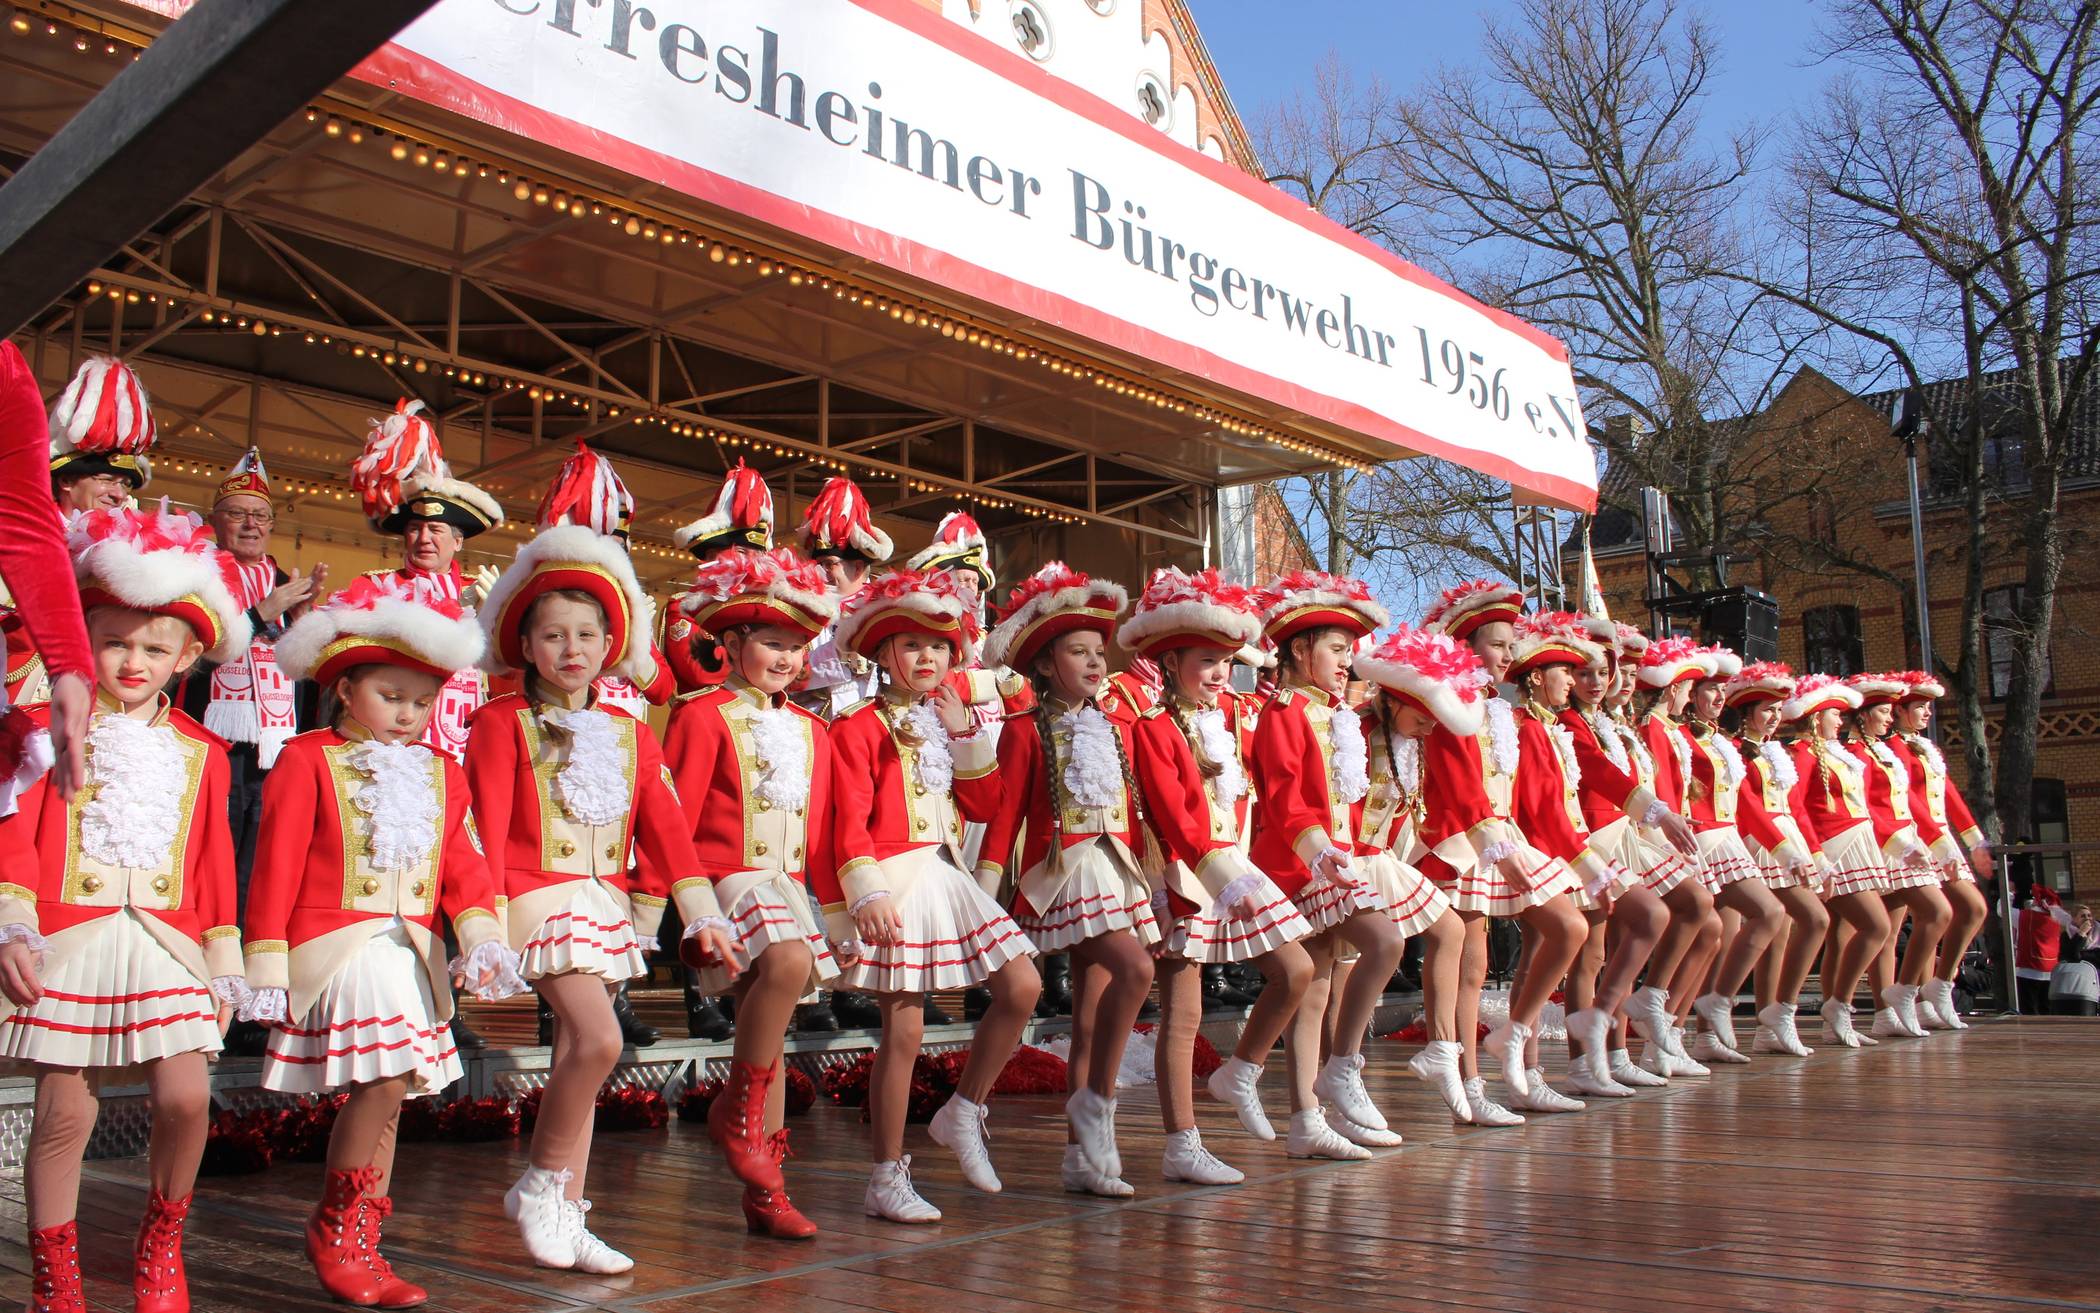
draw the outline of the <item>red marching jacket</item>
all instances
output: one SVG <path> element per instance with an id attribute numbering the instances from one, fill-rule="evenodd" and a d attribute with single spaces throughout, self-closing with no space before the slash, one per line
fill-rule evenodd
<path id="1" fill-rule="evenodd" d="M 1640 733 L 1654 761 L 1656 793 L 1671 809 L 1689 820 L 1689 779 L 1685 772 L 1683 727 L 1652 712 L 1641 722 Z"/>
<path id="2" fill-rule="evenodd" d="M 987 884 L 1003 876 L 1025 877 L 1048 858 L 1052 833 L 1057 833 L 1066 850 L 1101 836 L 1121 846 L 1135 867 L 1142 840 L 1138 828 L 1139 800 L 1132 797 L 1127 773 L 1114 803 L 1104 809 L 1087 809 L 1068 799 L 1061 817 L 1053 819 L 1051 791 L 1044 767 L 1044 751 L 1036 716 L 1022 716 L 1006 722 L 997 745 L 999 803 L 987 821 L 978 859 L 979 881 Z M 1136 714 L 1125 700 L 1113 693 L 1104 693 L 1095 704 L 1118 738 L 1123 762 L 1130 764 Z M 1014 907 L 1023 914 L 1036 912 L 1024 895 L 1016 893 Z"/>
<path id="3" fill-rule="evenodd" d="M 1357 714 L 1337 699 L 1321 690 L 1295 686 L 1280 690 L 1262 709 L 1254 734 L 1252 751 L 1257 795 L 1250 852 L 1253 863 L 1294 899 L 1312 880 L 1309 863 L 1330 845 L 1353 851 L 1353 804 L 1336 799 L 1331 788 L 1331 724 L 1333 717 Z"/>
<path id="4" fill-rule="evenodd" d="M 719 888 L 728 879 L 751 872 L 784 873 L 809 886 L 836 888 L 832 857 L 831 794 L 833 771 L 829 728 L 821 718 L 791 702 L 771 703 L 749 684 L 735 679 L 686 699 L 671 714 L 664 753 L 678 796 L 684 803 L 699 871 Z M 752 725 L 757 712 L 787 710 L 801 733 L 809 774 L 808 797 L 799 807 L 775 809 L 765 799 L 746 795 L 746 783 L 759 777 L 762 767 Z M 739 895 L 718 899 L 727 907 Z"/>
<path id="5" fill-rule="evenodd" d="M 948 744 L 953 767 L 950 792 L 943 796 L 919 781 L 918 749 L 900 729 L 912 704 L 887 696 L 870 700 L 830 725 L 830 858 L 825 866 L 811 866 L 810 878 L 835 943 L 857 939 L 849 915 L 852 905 L 880 893 L 893 893 L 914 860 L 944 852 L 958 870 L 969 871 L 963 852 L 963 821 L 987 822 L 1001 801 L 992 737 L 979 729 Z"/>
<path id="6" fill-rule="evenodd" d="M 466 772 L 443 753 L 431 751 L 428 762 L 442 814 L 434 844 L 421 862 L 406 871 L 374 869 L 357 821 L 356 795 L 368 779 L 346 759 L 368 735 L 353 724 L 353 738 L 329 727 L 289 739 L 267 779 L 246 911 L 246 953 L 251 987 L 290 989 L 294 1019 L 304 1015 L 321 989 L 371 935 L 384 933 L 396 916 L 421 932 L 412 936 L 429 961 L 434 948 L 434 983 L 443 980 L 442 941 L 434 935 L 440 911 L 453 923 L 463 953 L 499 936 L 494 887 L 471 814 Z M 441 1015 L 450 1009 L 449 990 L 436 989 Z"/>
<path id="7" fill-rule="evenodd" d="M 1533 847 L 1572 865 L 1588 887 L 1600 887 L 1612 877 L 1610 865 L 1589 846 L 1590 833 L 1579 799 L 1579 778 L 1571 778 L 1553 730 L 1560 726 L 1557 717 L 1528 705 L 1517 710 L 1514 716 L 1518 734 L 1519 762 L 1513 786 L 1511 818 Z"/>
<path id="8" fill-rule="evenodd" d="M 1853 756 L 1861 762 L 1864 769 L 1867 809 L 1874 826 L 1877 843 L 1890 860 L 1901 861 L 1912 849 L 1924 847 L 1910 811 L 1910 783 L 1907 771 L 1887 741 L 1875 744 L 1855 743 L 1849 745 Z M 1885 759 L 1876 747 L 1888 754 Z"/>
<path id="9" fill-rule="evenodd" d="M 1792 856 L 1811 856 L 1821 851 L 1810 827 L 1802 823 L 1797 813 L 1797 801 L 1804 788 L 1797 768 L 1791 788 L 1784 788 L 1774 775 L 1758 741 L 1743 739 L 1735 741 L 1746 772 L 1740 784 L 1741 806 L 1738 814 L 1742 833 L 1783 864 Z"/>
<path id="10" fill-rule="evenodd" d="M 721 914 L 709 880 L 700 874 L 686 818 L 655 736 L 647 725 L 616 709 L 606 710 L 619 734 L 622 765 L 629 788 L 628 805 L 615 821 L 594 825 L 570 816 L 557 795 L 559 738 L 542 720 L 542 709 L 522 695 L 509 694 L 486 703 L 474 716 L 465 762 L 476 820 L 486 845 L 490 873 L 499 899 L 507 906 L 509 934 L 516 948 L 562 900 L 539 895 L 579 880 L 596 879 L 629 898 L 636 935 L 654 937 L 668 899 L 675 897 L 686 924 Z M 627 868 L 630 850 L 636 855 L 636 877 L 631 887 Z"/>
<path id="11" fill-rule="evenodd" d="M 1658 799 L 1656 793 L 1640 782 L 1635 764 L 1629 759 L 1623 768 L 1614 762 L 1589 717 L 1570 706 L 1559 713 L 1558 722 L 1568 731 L 1574 746 L 1580 777 L 1577 783 L 1577 796 L 1587 826 L 1594 832 L 1625 816 L 1637 823 L 1646 819 Z M 1619 744 L 1622 757 L 1627 753 L 1624 743 Z"/>
<path id="12" fill-rule="evenodd" d="M 1943 838 L 1957 850 L 1944 853 L 1944 860 L 1959 860 L 1986 840 L 1958 789 L 1951 782 L 1942 750 L 1927 737 L 1895 734 L 1887 740 L 1910 771 L 1912 783 L 1912 814 L 1926 842 L 1939 846 Z"/>
<path id="13" fill-rule="evenodd" d="M 91 797 L 85 789 L 68 806 L 45 774 L 22 792 L 16 813 L 0 821 L 0 925 L 22 923 L 47 938 L 129 908 L 144 916 L 158 938 L 203 980 L 242 974 L 233 847 L 226 808 L 230 777 L 224 742 L 163 699 L 154 723 L 174 731 L 181 753 L 188 807 L 180 819 L 170 850 L 154 869 L 108 867 L 81 853 L 77 833 L 80 813 Z M 24 711 L 36 728 L 49 729 L 49 707 L 42 704 Z M 98 693 L 97 710 L 111 715 L 107 701 Z"/>
<path id="14" fill-rule="evenodd" d="M 1246 868 L 1237 843 L 1251 811 L 1251 778 L 1245 773 L 1250 744 L 1234 700 L 1225 698 L 1218 707 L 1235 750 L 1243 784 L 1239 796 L 1228 806 L 1221 806 L 1216 792 L 1218 776 L 1205 777 L 1189 738 L 1167 704 L 1156 704 L 1141 713 L 1132 729 L 1132 769 L 1141 790 L 1148 820 L 1165 856 L 1187 872 L 1201 891 L 1214 901 Z M 1191 895 L 1199 890 L 1176 886 L 1178 872 L 1169 871 L 1168 890 L 1171 915 L 1178 918 L 1205 911 Z"/>
<path id="15" fill-rule="evenodd" d="M 1864 780 L 1865 768 L 1841 743 L 1803 739 L 1795 741 L 1794 755 L 1799 781 L 1800 799 L 1794 813 L 1819 848 L 1858 824 L 1871 823 Z"/>

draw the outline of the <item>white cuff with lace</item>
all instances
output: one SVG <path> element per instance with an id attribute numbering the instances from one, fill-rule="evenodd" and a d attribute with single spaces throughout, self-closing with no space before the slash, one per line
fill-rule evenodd
<path id="1" fill-rule="evenodd" d="M 1672 814 L 1671 808 L 1662 800 L 1658 798 L 1651 802 L 1640 820 L 1640 825 L 1645 828 L 1658 828 L 1663 820 Z"/>
<path id="2" fill-rule="evenodd" d="M 263 1024 L 283 1024 L 289 1021 L 289 998 L 287 989 L 280 987 L 266 987 L 259 990 L 248 989 L 247 996 L 238 1003 L 236 1015 L 239 1020 Z"/>
<path id="3" fill-rule="evenodd" d="M 486 940 L 462 957 L 454 957 L 448 965 L 449 973 L 463 980 L 480 1001 L 495 1002 L 525 993 L 529 987 L 520 975 L 520 956 L 501 940 Z M 490 977 L 487 984 L 476 988 L 473 982 L 486 974 Z"/>
<path id="4" fill-rule="evenodd" d="M 1480 856 L 1480 864 L 1484 867 L 1493 866 L 1518 853 L 1519 847 L 1515 840 L 1505 839 L 1496 842 L 1483 849 Z"/>
<path id="5" fill-rule="evenodd" d="M 37 931 L 24 923 L 17 922 L 0 925 L 0 946 L 18 942 L 24 944 L 36 957 L 38 966 L 41 971 L 48 948 L 47 940 Z"/>
<path id="6" fill-rule="evenodd" d="M 244 976 L 236 975 L 213 976 L 210 983 L 211 994 L 220 1002 L 238 1008 L 253 994 Z"/>
<path id="7" fill-rule="evenodd" d="M 887 900 L 891 896 L 888 890 L 877 890 L 853 901 L 849 908 L 849 914 L 856 916 L 879 900 Z"/>
<path id="8" fill-rule="evenodd" d="M 1257 891 L 1268 877 L 1257 871 L 1239 877 L 1230 882 L 1217 896 L 1211 908 L 1211 918 L 1221 921 L 1226 919 L 1228 910 L 1234 904 Z"/>

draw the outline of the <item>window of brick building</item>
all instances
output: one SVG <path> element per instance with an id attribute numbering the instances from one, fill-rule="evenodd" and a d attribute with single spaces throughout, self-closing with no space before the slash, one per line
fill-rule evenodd
<path id="1" fill-rule="evenodd" d="M 2037 777 L 2031 781 L 2030 808 L 2033 827 L 2033 841 L 2040 845 L 2067 845 L 2071 842 L 2065 786 L 2063 780 Z M 2034 866 L 2037 877 L 2062 894 L 2069 895 L 2074 887 L 2071 859 L 2067 854 L 2038 854 Z"/>
<path id="2" fill-rule="evenodd" d="M 1803 614 L 1804 669 L 1808 672 L 1844 676 L 1861 673 L 1864 669 L 1859 610 L 1851 605 L 1829 605 L 1807 609 Z"/>
<path id="3" fill-rule="evenodd" d="M 1990 664 L 1990 695 L 1995 700 L 2002 700 L 2009 695 L 2016 652 L 2016 635 L 2021 628 L 2017 613 L 2024 593 L 2021 584 L 1985 590 L 1983 597 L 1983 622 L 1985 643 Z M 2053 693 L 2053 663 L 2045 651 L 2043 655 L 2044 696 Z"/>

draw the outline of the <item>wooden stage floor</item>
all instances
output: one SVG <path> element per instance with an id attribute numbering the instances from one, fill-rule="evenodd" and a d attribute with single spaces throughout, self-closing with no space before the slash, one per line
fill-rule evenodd
<path id="1" fill-rule="evenodd" d="M 635 1274 L 611 1280 L 527 1267 L 499 1197 L 523 1164 L 521 1146 L 405 1145 L 389 1253 L 407 1275 L 432 1288 L 431 1310 L 832 1311 L 1261 1309 L 1704 1310 L 1731 1309 L 1906 1310 L 2034 1307 L 2100 1309 L 2100 1145 L 2100 1026 L 2083 1019 L 1982 1022 L 1965 1034 L 1800 1059 L 1760 1057 L 1754 1065 L 1506 1131 L 1454 1127 L 1401 1063 L 1412 1050 L 1375 1040 L 1366 1079 L 1408 1144 L 1367 1164 L 1301 1163 L 1245 1137 L 1215 1103 L 1198 1102 L 1206 1141 L 1250 1176 L 1240 1188 L 1190 1189 L 1158 1180 L 1160 1135 L 1149 1089 L 1123 1098 L 1121 1147 L 1138 1198 L 1121 1204 L 1060 1193 L 1056 1173 L 1063 1131 L 1053 1099 L 1003 1100 L 993 1109 L 993 1148 L 1007 1191 L 986 1197 L 963 1185 L 950 1157 L 913 1128 L 919 1188 L 948 1215 L 937 1227 L 895 1227 L 863 1216 L 864 1144 L 856 1113 L 823 1106 L 794 1122 L 793 1196 L 826 1232 L 801 1246 L 745 1237 L 731 1182 L 698 1127 L 601 1136 L 591 1180 L 596 1230 L 641 1262 Z M 299 1253 L 299 1229 L 318 1187 L 318 1167 L 292 1164 L 255 1176 L 205 1181 L 187 1252 L 197 1309 L 278 1313 L 326 1308 Z M 144 1191 L 142 1159 L 90 1164 L 82 1211 L 84 1260 L 95 1307 L 129 1309 L 127 1257 Z M 27 1287 L 20 1177 L 1 1181 L 0 1300 L 20 1308 Z M 1265 1084 L 1280 1125 L 1279 1058 Z"/>

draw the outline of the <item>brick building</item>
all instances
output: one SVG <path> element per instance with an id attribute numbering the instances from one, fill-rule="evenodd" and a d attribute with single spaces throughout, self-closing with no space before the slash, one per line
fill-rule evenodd
<path id="1" fill-rule="evenodd" d="M 1853 672 L 1918 666 L 1913 560 L 1904 451 L 1889 429 L 1896 393 L 1853 394 L 1813 370 L 1802 370 L 1764 412 L 1735 422 L 1733 468 L 1742 480 L 1735 502 L 1766 507 L 1758 522 L 1731 527 L 1728 549 L 1753 559 L 1734 567 L 1729 582 L 1769 592 L 1780 604 L 1779 656 L 1799 671 Z M 2092 639 L 2100 624 L 2100 557 L 2092 530 L 2100 511 L 2100 404 L 2091 396 L 2066 469 L 2061 515 L 2070 540 L 2052 631 L 2032 798 L 2034 833 L 2036 843 L 2100 843 L 2100 653 Z M 1958 454 L 1948 450 L 1967 422 L 1967 386 L 1959 380 L 1930 385 L 1924 400 L 1936 434 L 1924 498 L 1930 616 L 1935 648 L 1944 673 L 1956 655 L 1966 569 L 1966 507 Z M 1614 616 L 1646 624 L 1646 581 L 1637 486 L 1607 471 L 1590 534 L 1599 581 Z M 2018 504 L 1995 496 L 1986 504 L 1986 649 L 1993 655 L 1984 705 L 1995 714 L 2004 699 L 2012 645 L 2004 632 L 2026 568 Z M 1984 392 L 1985 476 L 1994 489 L 2018 494 L 2026 479 L 2009 375 L 1992 375 Z M 2100 897 L 2100 851 L 2040 859 L 2036 866 L 2058 887 Z M 1941 733 L 1957 778 L 1965 778 L 1957 724 L 1948 713 Z M 1579 535 L 1563 549 L 1569 579 L 1579 578 Z"/>

